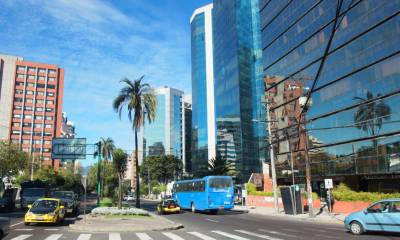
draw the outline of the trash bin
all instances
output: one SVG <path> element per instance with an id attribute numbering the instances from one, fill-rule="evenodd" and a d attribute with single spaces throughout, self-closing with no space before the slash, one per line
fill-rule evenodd
<path id="1" fill-rule="evenodd" d="M 297 185 L 293 185 L 291 186 L 286 186 L 280 187 L 281 195 L 282 200 L 285 213 L 286 214 L 294 215 L 297 214 L 302 214 L 303 212 L 303 204 L 301 190 L 299 186 Z"/>

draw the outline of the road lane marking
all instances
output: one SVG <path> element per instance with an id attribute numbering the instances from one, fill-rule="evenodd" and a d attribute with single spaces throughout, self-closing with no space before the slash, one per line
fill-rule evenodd
<path id="1" fill-rule="evenodd" d="M 76 239 L 79 240 L 90 240 L 92 234 L 80 234 L 78 238 Z"/>
<path id="2" fill-rule="evenodd" d="M 219 221 L 207 218 L 204 220 L 210 221 L 216 223 L 220 222 Z"/>
<path id="3" fill-rule="evenodd" d="M 121 240 L 121 236 L 120 233 L 109 233 L 109 240 Z"/>
<path id="4" fill-rule="evenodd" d="M 228 233 L 220 231 L 210 231 L 220 235 L 230 238 L 238 240 L 250 240 L 250 239 L 242 237 Z"/>
<path id="5" fill-rule="evenodd" d="M 43 229 L 46 231 L 59 231 L 59 229 L 52 228 L 50 229 Z"/>
<path id="6" fill-rule="evenodd" d="M 141 240 L 153 240 L 148 234 L 144 233 L 136 233 L 137 237 Z"/>
<path id="7" fill-rule="evenodd" d="M 18 225 L 24 223 L 24 221 L 22 221 L 15 224 L 9 226 L 12 227 L 13 227 Z"/>
<path id="8" fill-rule="evenodd" d="M 216 239 L 203 234 L 198 232 L 187 232 L 187 233 L 195 236 L 201 239 L 206 240 L 216 240 Z"/>
<path id="9" fill-rule="evenodd" d="M 257 229 L 260 231 L 269 233 L 273 234 L 278 235 L 289 237 L 298 238 L 298 236 L 284 233 L 273 231 L 272 231 L 265 229 Z"/>
<path id="10" fill-rule="evenodd" d="M 62 234 L 51 234 L 50 236 L 45 239 L 46 240 L 59 240 L 57 239 L 61 238 Z"/>
<path id="11" fill-rule="evenodd" d="M 281 240 L 283 239 L 273 237 L 266 235 L 264 235 L 256 233 L 243 230 L 236 230 L 234 231 L 238 232 L 252 236 L 258 237 L 263 239 L 274 240 Z"/>
<path id="12" fill-rule="evenodd" d="M 35 229 L 22 228 L 24 229 L 18 228 L 20 229 L 12 229 L 15 231 L 32 231 Z"/>
<path id="13" fill-rule="evenodd" d="M 16 237 L 11 239 L 12 240 L 24 240 L 32 236 L 31 234 L 28 235 L 26 234 L 22 235 L 20 235 Z"/>
<path id="14" fill-rule="evenodd" d="M 162 234 L 173 240 L 184 240 L 184 239 L 175 234 L 171 232 L 163 232 Z"/>

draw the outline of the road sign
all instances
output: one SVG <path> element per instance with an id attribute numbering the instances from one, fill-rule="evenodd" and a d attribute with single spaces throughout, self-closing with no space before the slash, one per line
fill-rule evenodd
<path id="1" fill-rule="evenodd" d="M 332 189 L 333 187 L 333 183 L 332 179 L 324 179 L 325 185 L 325 189 Z"/>
<path id="2" fill-rule="evenodd" d="M 53 138 L 52 145 L 52 158 L 55 159 L 85 159 L 86 157 L 86 138 L 72 138 L 74 139 L 66 138 Z"/>

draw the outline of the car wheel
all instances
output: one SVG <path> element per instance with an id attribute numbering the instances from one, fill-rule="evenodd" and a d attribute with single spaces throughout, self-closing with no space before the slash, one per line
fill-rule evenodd
<path id="1" fill-rule="evenodd" d="M 359 235 L 363 233 L 364 231 L 362 226 L 358 221 L 354 221 L 350 223 L 350 229 L 351 233 L 355 235 Z"/>
<path id="2" fill-rule="evenodd" d="M 194 214 L 196 211 L 195 205 L 193 202 L 191 205 L 191 210 Z"/>
<path id="3" fill-rule="evenodd" d="M 31 224 L 28 222 L 24 222 L 25 227 L 26 226 L 29 226 Z"/>

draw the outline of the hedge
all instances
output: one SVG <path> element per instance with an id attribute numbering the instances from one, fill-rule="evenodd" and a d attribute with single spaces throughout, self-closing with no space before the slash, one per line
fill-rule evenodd
<path id="1" fill-rule="evenodd" d="M 246 190 L 247 188 L 248 195 L 255 196 L 264 196 L 273 197 L 274 195 L 272 191 L 257 191 L 255 185 L 251 183 L 247 183 L 246 186 Z M 318 199 L 318 197 L 317 193 L 314 192 L 312 193 L 313 199 Z M 278 186 L 278 197 L 282 196 L 281 195 L 279 188 Z M 305 192 L 304 191 L 304 195 L 305 199 L 307 197 L 307 193 Z"/>
<path id="2" fill-rule="evenodd" d="M 340 201 L 356 201 L 371 202 L 375 202 L 383 199 L 394 198 L 400 198 L 400 193 L 394 193 L 388 194 L 390 193 L 370 192 L 358 192 L 351 190 L 348 186 L 343 183 L 342 183 L 337 186 L 337 187 L 333 189 L 332 193 L 335 200 Z"/>

